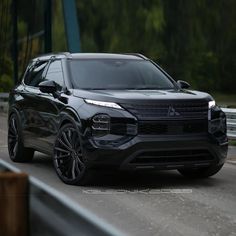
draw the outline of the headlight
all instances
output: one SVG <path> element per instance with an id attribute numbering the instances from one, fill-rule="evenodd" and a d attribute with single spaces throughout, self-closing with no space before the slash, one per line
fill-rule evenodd
<path id="1" fill-rule="evenodd" d="M 215 107 L 216 105 L 215 101 L 213 100 L 208 102 L 208 107 L 209 109 Z"/>
<path id="2" fill-rule="evenodd" d="M 85 102 L 89 104 L 100 106 L 113 108 L 118 109 L 123 109 L 121 106 L 115 103 L 111 102 L 97 101 L 95 100 L 85 99 Z"/>

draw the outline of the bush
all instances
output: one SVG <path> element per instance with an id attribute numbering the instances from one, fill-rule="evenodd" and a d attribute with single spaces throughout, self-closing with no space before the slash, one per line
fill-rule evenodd
<path id="1" fill-rule="evenodd" d="M 0 92 L 8 92 L 12 89 L 14 85 L 13 78 L 12 79 L 9 75 L 3 74 L 0 78 Z"/>

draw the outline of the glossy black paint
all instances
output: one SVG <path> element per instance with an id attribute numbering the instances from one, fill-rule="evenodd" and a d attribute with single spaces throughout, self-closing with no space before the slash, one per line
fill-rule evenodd
<path id="1" fill-rule="evenodd" d="M 155 104 L 161 102 L 177 103 L 194 102 L 199 101 L 207 103 L 213 99 L 209 94 L 201 92 L 181 89 L 177 83 L 175 83 L 176 88 L 171 90 L 142 90 L 138 91 L 134 90 L 85 90 L 73 89 L 70 79 L 70 74 L 66 61 L 72 57 L 87 58 L 121 58 L 147 60 L 139 56 L 116 54 L 70 54 L 68 55 L 60 54 L 58 55 L 49 55 L 34 59 L 31 64 L 39 60 L 45 60 L 49 63 L 53 60 L 61 60 L 64 80 L 64 86 L 56 93 L 46 93 L 38 87 L 32 87 L 24 84 L 24 77 L 21 83 L 14 88 L 10 94 L 9 106 L 9 118 L 12 113 L 16 114 L 21 122 L 21 126 L 23 141 L 25 146 L 47 154 L 52 155 L 56 136 L 63 124 L 72 123 L 79 131 L 81 138 L 81 144 L 83 148 L 83 152 L 90 166 L 113 166 L 117 168 L 127 169 L 146 168 L 173 169 L 184 167 L 192 167 L 216 164 L 220 165 L 224 162 L 227 155 L 228 143 L 226 131 L 211 134 L 209 130 L 213 121 L 220 121 L 216 126 L 225 121 L 225 114 L 217 107 L 210 110 L 208 117 L 208 131 L 203 133 L 168 135 L 164 134 L 148 135 L 140 135 L 137 130 L 139 121 L 138 118 L 126 109 L 121 110 L 117 109 L 98 106 L 86 103 L 84 99 L 113 102 L 120 104 Z M 170 162 L 170 161 L 154 162 L 147 158 L 148 162 L 135 162 L 136 158 L 143 155 L 153 156 L 157 155 L 171 156 L 175 152 L 184 151 L 190 151 L 197 152 L 197 150 L 206 150 L 212 158 L 212 161 L 200 161 L 196 160 L 191 162 L 182 160 Z M 101 136 L 93 135 L 92 127 L 93 117 L 98 114 L 104 114 L 110 117 L 112 124 L 117 125 L 121 131 L 122 124 L 126 124 L 126 129 L 123 133 L 118 131 Z M 166 122 L 171 119 L 176 119 L 172 118 L 168 118 Z M 172 150 L 172 154 L 167 152 Z M 46 67 L 43 73 L 47 71 Z"/>

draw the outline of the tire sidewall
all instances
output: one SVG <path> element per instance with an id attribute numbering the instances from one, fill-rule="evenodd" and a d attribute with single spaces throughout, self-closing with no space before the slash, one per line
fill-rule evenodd
<path id="1" fill-rule="evenodd" d="M 7 139 L 8 145 L 8 150 L 9 156 L 12 161 L 17 161 L 17 156 L 19 156 L 21 154 L 22 150 L 21 151 L 23 143 L 22 140 L 22 135 L 21 128 L 18 116 L 16 113 L 12 113 L 9 118 L 8 123 L 8 135 Z M 13 117 L 14 119 L 15 117 L 17 127 L 18 143 L 17 152 L 16 150 L 16 154 L 17 155 L 13 156 L 10 154 L 9 143 L 9 129 L 10 123 Z"/>

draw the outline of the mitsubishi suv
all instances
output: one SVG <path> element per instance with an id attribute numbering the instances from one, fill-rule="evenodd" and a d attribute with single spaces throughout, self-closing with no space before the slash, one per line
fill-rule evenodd
<path id="1" fill-rule="evenodd" d="M 204 178 L 216 174 L 222 167 L 226 159 L 228 147 L 228 141 L 226 133 L 226 118 L 224 113 L 209 94 L 188 89 L 190 85 L 184 81 L 175 81 L 159 66 L 151 60 L 140 54 L 58 53 L 38 57 L 30 61 L 21 82 L 10 92 L 8 126 L 8 147 L 11 160 L 17 162 L 30 162 L 36 150 L 52 157 L 56 173 L 64 183 L 81 185 L 86 183 L 94 168 L 104 167 L 122 170 L 157 169 L 177 169 L 182 175 L 192 178 Z"/>

